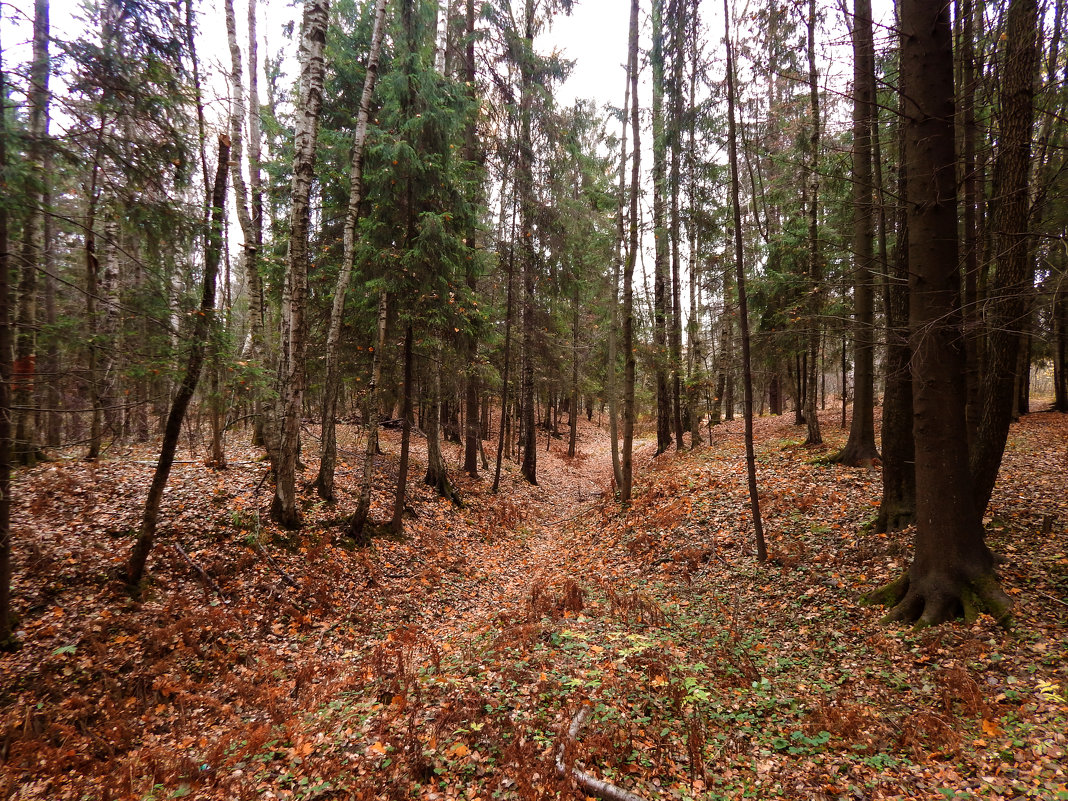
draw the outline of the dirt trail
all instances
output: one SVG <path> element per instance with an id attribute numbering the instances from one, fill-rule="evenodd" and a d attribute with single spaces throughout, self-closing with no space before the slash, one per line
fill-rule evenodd
<path id="1" fill-rule="evenodd" d="M 540 437 L 538 459 L 539 486 L 532 487 L 516 474 L 502 476 L 502 492 L 489 502 L 505 509 L 502 519 L 513 524 L 487 531 L 483 541 L 465 543 L 462 559 L 469 569 L 455 573 L 455 580 L 441 588 L 437 598 L 440 604 L 423 612 L 416 621 L 441 641 L 463 641 L 494 624 L 502 611 L 521 609 L 529 600 L 535 585 L 555 585 L 583 569 L 580 563 L 589 561 L 591 536 L 599 522 L 598 509 L 611 482 L 611 453 L 608 432 L 583 419 L 579 427 L 575 458 L 567 458 L 566 429 L 562 440 L 552 439 L 549 451 L 544 449 L 544 439 Z"/>

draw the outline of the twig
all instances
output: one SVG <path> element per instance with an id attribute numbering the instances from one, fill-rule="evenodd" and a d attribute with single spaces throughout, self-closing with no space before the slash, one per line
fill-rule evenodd
<path id="1" fill-rule="evenodd" d="M 195 571 L 206 588 L 209 587 L 227 603 L 227 600 L 225 595 L 218 584 L 203 568 L 196 564 L 181 546 L 179 543 L 173 543 L 173 547 L 181 556 L 188 565 Z"/>
<path id="2" fill-rule="evenodd" d="M 279 573 L 284 583 L 292 587 L 299 587 L 297 581 L 275 561 L 258 540 L 254 539 L 253 542 L 255 547 L 268 563 L 272 567 Z"/>
<path id="3" fill-rule="evenodd" d="M 607 801 L 645 801 L 645 799 L 627 790 L 599 779 L 574 767 L 568 768 L 565 759 L 565 753 L 568 743 L 575 743 L 579 734 L 591 711 L 591 707 L 583 704 L 569 726 L 566 739 L 557 747 L 556 758 L 556 769 L 559 776 L 564 778 L 570 775 L 579 787 L 587 793 Z"/>

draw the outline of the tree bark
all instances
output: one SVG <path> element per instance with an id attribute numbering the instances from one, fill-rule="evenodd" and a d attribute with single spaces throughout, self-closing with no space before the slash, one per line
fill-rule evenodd
<path id="1" fill-rule="evenodd" d="M 401 413 L 402 417 L 402 432 L 401 449 L 398 468 L 398 476 L 394 501 L 393 515 L 390 526 L 393 534 L 398 536 L 403 533 L 403 519 L 405 507 L 412 423 L 413 367 L 413 328 L 410 323 L 406 326 L 403 350 L 403 380 Z"/>
<path id="2" fill-rule="evenodd" d="M 380 293 L 378 307 L 376 344 L 373 351 L 371 376 L 365 400 L 363 414 L 367 435 L 361 480 L 361 491 L 356 510 L 350 519 L 347 528 L 348 535 L 357 542 L 365 542 L 364 529 L 369 516 L 374 474 L 374 458 L 378 450 L 378 429 L 379 425 L 378 390 L 381 380 L 383 352 L 386 342 L 388 315 L 388 304 L 387 295 L 384 291 Z"/>
<path id="3" fill-rule="evenodd" d="M 125 580 L 132 592 L 138 593 L 143 579 L 147 560 L 154 543 L 162 498 L 174 460 L 185 415 L 198 383 L 214 319 L 216 283 L 221 257 L 230 143 L 228 137 L 220 136 L 218 146 L 218 165 L 210 198 L 211 208 L 210 226 L 205 244 L 205 260 L 204 281 L 199 312 L 194 319 L 190 353 L 183 379 L 171 403 L 159 457 L 145 503 L 140 530 L 125 569 Z"/>
<path id="4" fill-rule="evenodd" d="M 809 1 L 806 44 L 809 73 L 810 121 L 808 199 L 809 295 L 808 368 L 804 406 L 804 416 L 807 427 L 806 445 L 814 446 L 821 445 L 823 441 L 817 413 L 817 381 L 820 329 L 823 300 L 822 258 L 820 250 L 818 228 L 819 153 L 820 141 L 820 111 L 815 52 L 816 0 Z"/>
<path id="5" fill-rule="evenodd" d="M 743 236 L 741 226 L 740 182 L 738 165 L 736 124 L 735 119 L 735 82 L 733 58 L 730 34 L 730 15 L 728 0 L 724 0 L 724 18 L 727 23 L 727 33 L 725 39 L 728 100 L 728 153 L 731 176 L 731 197 L 733 210 L 735 265 L 742 353 L 746 459 L 748 484 L 758 561 L 762 563 L 768 559 L 759 504 L 753 435 L 753 396 L 748 315 L 745 285 Z"/>
<path id="6" fill-rule="evenodd" d="M 524 49 L 520 62 L 521 84 L 520 131 L 519 150 L 516 171 L 516 185 L 520 200 L 520 248 L 523 282 L 522 322 L 523 328 L 522 338 L 523 358 L 521 395 L 522 413 L 521 432 L 523 447 L 521 474 L 531 484 L 537 485 L 537 447 L 535 421 L 534 355 L 534 338 L 536 303 L 535 294 L 535 254 L 533 245 L 534 201 L 533 175 L 532 107 L 534 88 L 534 77 L 530 59 L 534 37 L 534 0 L 525 0 L 525 32 L 522 40 Z"/>
<path id="7" fill-rule="evenodd" d="M 448 500 L 457 506 L 461 506 L 460 497 L 449 479 L 447 468 L 441 449 L 441 372 L 443 368 L 442 356 L 443 350 L 439 341 L 435 346 L 434 363 L 430 365 L 430 396 L 425 428 L 428 456 L 424 483 L 435 489 L 439 496 Z"/>
<path id="8" fill-rule="evenodd" d="M 874 111 L 874 76 L 871 7 L 870 0 L 855 0 L 853 31 L 854 70 L 853 137 L 852 182 L 853 194 L 854 312 L 854 388 L 853 411 L 847 444 L 832 460 L 845 465 L 870 464 L 879 458 L 874 431 L 874 296 L 873 290 L 874 230 L 872 163 L 872 119 Z"/>
<path id="9" fill-rule="evenodd" d="M 363 162 L 372 94 L 377 77 L 379 57 L 384 35 L 387 0 L 376 0 L 373 30 L 351 152 L 350 188 L 343 232 L 343 257 L 334 293 L 326 342 L 326 372 L 322 413 L 320 469 L 314 485 L 320 497 L 329 501 L 334 501 L 334 477 L 337 457 L 336 434 L 337 405 L 341 381 L 339 367 L 340 337 L 346 297 L 355 261 L 356 230 L 363 194 Z"/>
<path id="10" fill-rule="evenodd" d="M 276 466 L 276 491 L 271 507 L 271 519 L 285 528 L 296 529 L 302 525 L 296 495 L 296 475 L 306 374 L 308 269 L 309 263 L 310 193 L 314 176 L 316 149 L 325 73 L 324 53 L 328 20 L 328 0 L 306 0 L 302 26 L 303 38 L 299 101 L 297 105 L 290 218 L 290 235 L 287 273 L 289 296 L 285 324 L 282 397 L 278 460 Z"/>
<path id="11" fill-rule="evenodd" d="M 652 72 L 652 154 L 654 261 L 653 354 L 656 394 L 657 455 L 664 452 L 672 445 L 672 412 L 668 365 L 669 359 L 667 336 L 668 320 L 670 316 L 669 273 L 670 244 L 668 240 L 669 233 L 666 224 L 665 196 L 667 192 L 667 153 L 663 105 L 664 85 L 664 0 L 652 0 L 652 51 L 650 57 Z"/>
<path id="12" fill-rule="evenodd" d="M 964 366 L 959 286 L 952 36 L 948 6 L 918 0 L 903 0 L 901 11 L 902 41 L 901 68 L 906 87 L 904 110 L 910 288 L 910 331 L 913 359 L 914 430 L 916 446 L 916 527 L 914 559 L 905 575 L 875 595 L 893 605 L 888 620 L 915 621 L 919 626 L 939 624 L 962 613 L 968 618 L 985 609 L 1002 624 L 1009 620 L 1011 603 L 993 575 L 994 558 L 985 544 L 981 524 L 974 512 L 974 495 L 967 459 Z"/>
<path id="13" fill-rule="evenodd" d="M 885 313 L 887 342 L 885 388 L 882 411 L 882 498 L 874 529 L 877 533 L 901 530 L 915 522 L 916 497 L 915 476 L 915 443 L 913 437 L 912 371 L 908 329 L 909 311 L 908 216 L 905 202 L 908 180 L 904 149 L 904 126 L 899 121 L 897 134 L 899 171 L 897 193 L 897 235 L 894 255 L 888 276 L 887 301 Z M 903 99 L 907 90 L 903 80 L 899 78 L 899 120 L 903 120 Z"/>
<path id="14" fill-rule="evenodd" d="M 630 86 L 633 153 L 631 168 L 631 186 L 628 235 L 629 245 L 624 265 L 622 323 L 622 345 L 624 354 L 623 405 L 623 428 L 621 462 L 621 482 L 619 486 L 619 501 L 624 504 L 629 504 L 632 495 L 633 481 L 633 442 L 636 410 L 635 397 L 635 369 L 636 365 L 634 335 L 633 274 L 638 248 L 639 233 L 638 200 L 640 184 L 640 121 L 638 95 L 639 0 L 632 0 L 630 24 L 628 68 Z"/>
<path id="15" fill-rule="evenodd" d="M 45 270 L 46 243 L 44 236 L 46 210 L 44 204 L 48 177 L 44 168 L 44 155 L 47 144 L 49 120 L 49 0 L 35 0 L 32 51 L 27 98 L 29 107 L 27 164 L 30 174 L 31 188 L 23 238 L 24 257 L 20 266 L 15 341 L 16 353 L 13 368 L 13 398 L 15 427 L 12 455 L 17 464 L 33 466 L 38 459 L 38 438 L 35 422 L 35 394 L 38 315 L 37 311 L 38 273 Z"/>
<path id="16" fill-rule="evenodd" d="M 993 183 L 997 188 L 993 216 L 996 262 L 986 304 L 988 327 L 985 368 L 981 388 L 982 408 L 971 457 L 971 468 L 975 486 L 975 516 L 978 521 L 987 507 L 996 481 L 1013 413 L 1015 397 L 1014 388 L 1023 327 L 1034 291 L 1028 247 L 1029 185 L 1033 117 L 1034 80 L 1037 61 L 1036 37 L 1037 25 L 1037 0 L 1012 0 L 1009 6 L 1000 93 L 999 144 L 994 166 Z"/>
<path id="17" fill-rule="evenodd" d="M 0 649 L 9 650 L 15 646 L 11 605 L 12 568 L 11 563 L 11 497 L 10 490 L 12 437 L 11 420 L 12 333 L 10 323 L 11 300 L 10 296 L 9 223 L 8 203 L 0 203 Z M 2 61 L 4 50 L 0 46 L 0 174 L 6 174 L 8 133 L 7 128 L 7 83 Z"/>

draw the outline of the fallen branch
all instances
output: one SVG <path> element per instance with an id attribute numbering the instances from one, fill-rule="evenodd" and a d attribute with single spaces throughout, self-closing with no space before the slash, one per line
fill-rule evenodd
<path id="1" fill-rule="evenodd" d="M 261 554 L 271 567 L 275 569 L 281 577 L 284 583 L 292 587 L 299 586 L 297 581 L 283 568 L 275 561 L 258 540 L 253 539 L 253 543 L 257 551 Z"/>
<path id="2" fill-rule="evenodd" d="M 645 801 L 644 798 L 617 786 L 599 779 L 573 766 L 569 769 L 565 759 L 565 754 L 568 744 L 577 742 L 578 735 L 590 714 L 591 706 L 583 705 L 575 716 L 570 725 L 565 740 L 557 747 L 556 758 L 556 769 L 559 776 L 564 779 L 569 775 L 584 792 L 607 801 Z"/>
<path id="3" fill-rule="evenodd" d="M 182 547 L 177 543 L 172 543 L 174 548 L 199 577 L 205 588 L 210 588 L 226 602 L 226 597 L 218 584 L 202 567 L 195 563 Z"/>

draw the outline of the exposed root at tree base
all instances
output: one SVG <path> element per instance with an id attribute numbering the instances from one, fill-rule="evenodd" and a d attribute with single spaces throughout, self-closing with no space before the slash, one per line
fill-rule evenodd
<path id="1" fill-rule="evenodd" d="M 865 596 L 861 602 L 870 605 L 878 604 L 891 607 L 882 622 L 900 622 L 913 623 L 915 628 L 919 629 L 962 618 L 967 623 L 973 623 L 981 613 L 988 613 L 1002 628 L 1009 629 L 1013 626 L 1012 603 L 993 574 L 986 574 L 975 578 L 953 582 L 935 578 L 914 582 L 906 572 L 897 579 Z"/>

